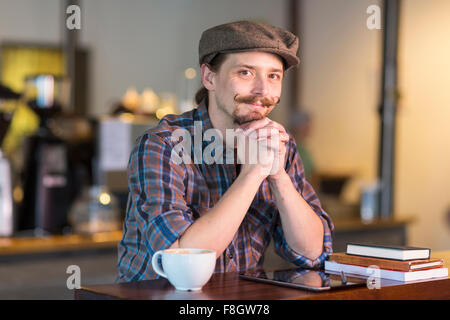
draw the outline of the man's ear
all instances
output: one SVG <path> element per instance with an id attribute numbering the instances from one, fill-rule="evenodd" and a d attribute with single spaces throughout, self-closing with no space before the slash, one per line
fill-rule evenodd
<path id="1" fill-rule="evenodd" d="M 216 73 L 211 70 L 209 65 L 205 63 L 201 65 L 201 71 L 202 83 L 205 88 L 211 91 L 215 89 L 215 83 L 214 78 Z"/>

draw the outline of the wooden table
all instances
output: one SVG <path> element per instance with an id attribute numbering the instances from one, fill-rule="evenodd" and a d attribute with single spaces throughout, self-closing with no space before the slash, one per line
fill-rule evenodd
<path id="1" fill-rule="evenodd" d="M 162 279 L 105 285 L 85 286 L 75 291 L 75 299 L 125 299 L 148 300 L 284 300 L 309 300 L 336 299 L 341 300 L 366 299 L 370 300 L 379 299 L 387 300 L 394 299 L 450 299 L 450 278 L 411 282 L 405 283 L 381 280 L 381 289 L 370 289 L 365 286 L 332 291 L 327 291 L 318 293 L 266 284 L 240 279 L 237 273 L 226 273 L 224 274 L 214 274 L 211 279 L 200 292 L 187 292 L 175 290 L 166 279 Z M 449 267 L 450 257 L 450 251 L 434 252 L 431 257 L 445 258 L 445 267 Z"/>

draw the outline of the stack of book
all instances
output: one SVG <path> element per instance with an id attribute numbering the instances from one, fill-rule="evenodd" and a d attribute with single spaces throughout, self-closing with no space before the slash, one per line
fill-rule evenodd
<path id="1" fill-rule="evenodd" d="M 444 263 L 443 259 L 430 258 L 430 249 L 425 248 L 362 244 L 348 243 L 346 253 L 333 253 L 325 263 L 325 271 L 330 272 L 346 273 L 356 275 L 369 276 L 375 272 L 380 278 L 406 282 L 407 281 L 420 280 L 444 277 L 448 277 L 448 268 L 444 268 Z"/>

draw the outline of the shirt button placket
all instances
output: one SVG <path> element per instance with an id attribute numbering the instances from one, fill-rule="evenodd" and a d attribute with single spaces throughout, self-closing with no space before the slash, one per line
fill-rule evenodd
<path id="1" fill-rule="evenodd" d="M 228 254 L 229 259 L 232 260 L 234 256 L 232 251 L 231 250 Z"/>

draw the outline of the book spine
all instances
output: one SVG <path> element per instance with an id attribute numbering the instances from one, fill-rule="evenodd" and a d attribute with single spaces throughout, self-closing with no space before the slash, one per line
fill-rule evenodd
<path id="1" fill-rule="evenodd" d="M 408 272 L 395 271 L 389 270 L 369 268 L 352 265 L 340 264 L 335 262 L 325 261 L 325 271 L 339 272 L 343 271 L 350 274 L 365 276 L 367 277 L 371 275 L 374 276 L 378 276 L 381 278 L 405 282 L 408 281 L 426 279 L 437 277 L 443 277 L 448 276 L 448 268 L 441 268 Z"/>
<path id="2" fill-rule="evenodd" d="M 379 267 L 379 268 L 399 271 L 403 271 L 407 272 L 412 270 L 410 264 L 404 264 L 400 263 L 398 264 L 392 263 L 388 261 L 384 261 L 376 259 L 367 258 L 367 260 L 359 259 L 355 257 L 354 259 L 350 258 L 335 257 L 331 256 L 329 260 L 337 263 L 355 265 L 363 267 L 368 267 L 374 265 Z"/>
<path id="3" fill-rule="evenodd" d="M 443 266 L 443 259 L 422 260 L 400 261 L 363 257 L 354 256 L 340 253 L 335 253 L 330 256 L 328 260 L 343 264 L 349 264 L 367 267 L 375 265 L 383 269 L 395 270 L 400 271 L 410 271 L 426 269 L 433 268 L 438 268 Z"/>
<path id="4" fill-rule="evenodd" d="M 417 259 L 430 259 L 431 249 L 427 248 L 417 248 L 415 249 L 426 250 L 427 252 L 426 256 L 413 258 L 409 253 L 412 248 L 408 250 L 408 249 L 401 250 L 401 248 L 398 248 L 383 246 L 352 244 L 347 244 L 346 254 L 351 255 L 365 257 L 383 259 L 387 259 L 399 261 L 405 261 Z M 381 253 L 380 250 L 385 250 Z"/>

